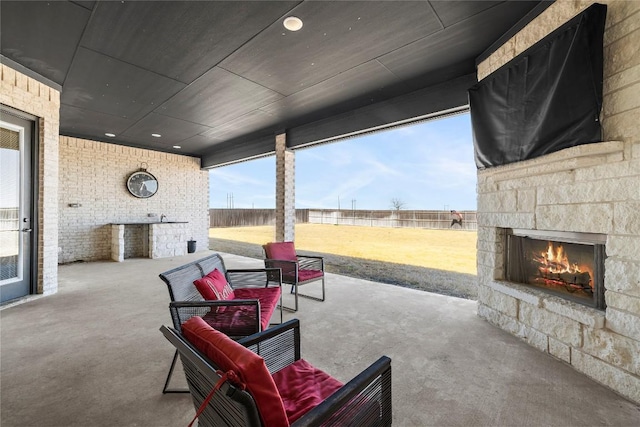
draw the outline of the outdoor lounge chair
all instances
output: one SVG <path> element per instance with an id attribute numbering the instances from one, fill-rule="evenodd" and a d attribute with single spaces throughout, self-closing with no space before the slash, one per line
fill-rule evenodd
<path id="1" fill-rule="evenodd" d="M 261 331 L 269 327 L 274 312 L 279 308 L 279 324 L 283 322 L 281 282 L 281 274 L 279 269 L 237 269 L 227 270 L 219 253 L 189 263 L 160 274 L 159 277 L 167 284 L 170 298 L 170 312 L 175 330 L 180 330 L 182 324 L 194 316 L 202 317 L 208 324 L 234 339 L 238 339 Z M 195 283 L 216 274 L 216 270 L 223 283 L 230 285 L 231 295 L 219 295 L 222 299 L 203 298 Z M 162 393 L 187 392 L 189 390 L 170 390 L 168 387 L 178 356 L 175 352 Z"/>
<path id="2" fill-rule="evenodd" d="M 163 326 L 159 329 L 178 350 L 183 364 L 200 427 L 224 426 L 390 426 L 392 421 L 391 359 L 384 355 L 345 385 L 300 358 L 300 322 L 295 319 L 235 342 L 211 328 L 200 319 L 193 318 L 183 325 L 182 332 Z"/>
<path id="3" fill-rule="evenodd" d="M 294 312 L 298 310 L 298 296 L 320 301 L 325 301 L 324 260 L 322 257 L 316 256 L 300 255 L 296 253 L 294 242 L 273 242 L 263 245 L 265 256 L 265 267 L 270 268 L 279 268 L 282 272 L 282 281 L 283 283 L 292 285 L 291 291 L 294 295 L 295 304 L 293 308 L 285 307 L 285 309 Z M 298 287 L 316 281 L 321 281 L 322 285 L 322 296 L 320 297 L 299 293 Z"/>

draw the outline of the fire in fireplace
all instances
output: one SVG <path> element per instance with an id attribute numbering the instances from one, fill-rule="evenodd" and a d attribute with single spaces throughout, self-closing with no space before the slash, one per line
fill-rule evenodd
<path id="1" fill-rule="evenodd" d="M 506 279 L 512 282 L 533 286 L 555 295 L 590 306 L 601 309 L 605 309 L 604 294 L 604 260 L 605 256 L 604 245 L 607 236 L 588 233 L 577 233 L 530 230 L 509 230 L 507 234 Z"/>

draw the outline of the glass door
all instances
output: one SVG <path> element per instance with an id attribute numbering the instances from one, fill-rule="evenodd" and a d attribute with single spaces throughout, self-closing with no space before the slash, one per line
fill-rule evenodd
<path id="1" fill-rule="evenodd" d="M 34 122 L 12 115 L 3 110 L 0 113 L 0 302 L 14 299 L 31 293 L 32 287 L 32 267 L 31 263 L 32 245 L 32 184 L 31 167 L 32 139 L 34 126 Z"/>

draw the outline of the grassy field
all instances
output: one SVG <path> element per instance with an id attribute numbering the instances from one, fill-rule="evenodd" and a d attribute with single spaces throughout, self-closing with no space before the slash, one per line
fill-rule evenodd
<path id="1" fill-rule="evenodd" d="M 317 224 L 297 224 L 296 229 L 296 248 L 299 250 L 325 253 L 351 257 L 409 265 L 476 275 L 476 247 L 477 233 L 473 231 L 413 229 L 405 228 L 386 228 Z M 209 238 L 231 240 L 261 245 L 274 239 L 274 229 L 271 225 L 258 227 L 212 228 L 209 232 Z"/>

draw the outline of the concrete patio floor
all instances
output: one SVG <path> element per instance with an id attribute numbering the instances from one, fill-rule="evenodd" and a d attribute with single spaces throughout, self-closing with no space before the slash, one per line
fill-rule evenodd
<path id="1" fill-rule="evenodd" d="M 476 317 L 476 302 L 330 274 L 327 278 L 327 301 L 323 303 L 302 299 L 299 313 L 285 313 L 285 321 L 296 316 L 302 323 L 302 357 L 345 382 L 383 354 L 392 358 L 394 426 L 640 426 L 640 407 L 573 370 L 567 365 L 535 349 Z M 4 426 L 186 426 L 195 412 L 188 394 L 161 394 L 173 350 L 158 330 L 161 324 L 170 324 L 167 287 L 158 277 L 158 273 L 207 255 L 201 252 L 181 257 L 158 259 L 129 259 L 122 263 L 108 262 L 81 263 L 59 266 L 59 293 L 0 310 L 0 401 L 0 424 Z M 261 267 L 262 261 L 223 253 L 228 268 Z M 183 386 L 184 379 L 177 377 L 172 385 Z"/>

